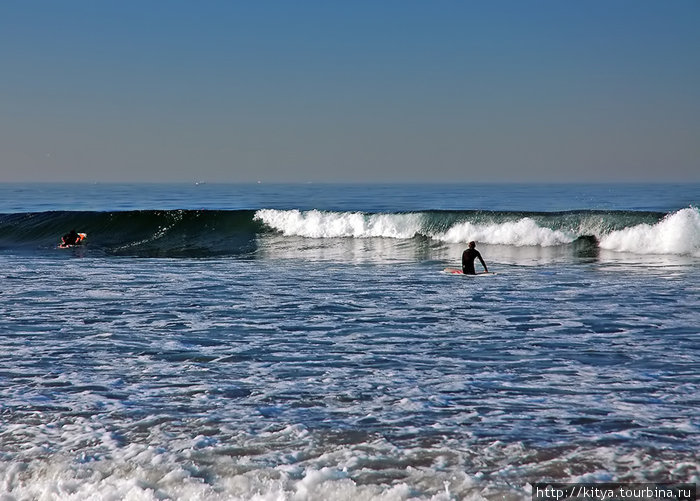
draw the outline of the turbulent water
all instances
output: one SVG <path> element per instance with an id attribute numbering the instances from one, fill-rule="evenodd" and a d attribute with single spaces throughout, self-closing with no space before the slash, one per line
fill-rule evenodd
<path id="1" fill-rule="evenodd" d="M 191 500 L 529 499 L 533 482 L 549 481 L 699 482 L 700 436 L 700 239 L 699 186 L 390 186 L 368 187 L 326 186 L 77 186 L 7 185 L 0 188 L 0 274 L 4 284 L 0 298 L 0 500 Z M 456 266 L 467 241 L 475 240 L 494 276 L 460 277 L 440 273 L 444 266 Z M 88 233 L 87 246 L 57 250 L 59 236 L 72 228 Z"/>

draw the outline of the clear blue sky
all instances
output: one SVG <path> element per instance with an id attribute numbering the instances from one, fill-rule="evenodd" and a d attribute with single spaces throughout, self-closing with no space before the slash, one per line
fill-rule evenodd
<path id="1" fill-rule="evenodd" d="M 211 182 L 308 181 L 700 181 L 700 0 L 594 0 L 432 1 L 187 1 L 107 0 L 61 1 L 3 0 L 0 4 L 0 181 L 207 181 Z"/>

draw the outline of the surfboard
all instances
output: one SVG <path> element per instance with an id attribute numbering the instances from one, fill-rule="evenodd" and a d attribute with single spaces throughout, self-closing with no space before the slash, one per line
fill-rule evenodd
<path id="1" fill-rule="evenodd" d="M 449 268 L 449 267 L 443 269 L 443 273 L 451 274 L 453 275 L 474 276 L 495 275 L 497 274 L 494 272 L 482 272 L 478 273 L 475 275 L 464 275 L 463 271 L 461 269 L 453 268 Z"/>
<path id="2" fill-rule="evenodd" d="M 58 247 L 59 248 L 63 249 L 77 247 L 83 245 L 87 235 L 86 233 L 78 233 L 79 238 L 76 244 L 67 245 L 62 242 Z"/>

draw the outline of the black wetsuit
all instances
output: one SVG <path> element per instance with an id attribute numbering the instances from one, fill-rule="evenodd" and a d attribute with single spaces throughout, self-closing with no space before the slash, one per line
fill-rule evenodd
<path id="1" fill-rule="evenodd" d="M 477 250 L 472 248 L 468 248 L 463 252 L 462 259 L 462 270 L 464 274 L 476 275 L 474 262 L 477 257 L 486 271 L 487 269 L 486 265 L 480 254 Z"/>
<path id="2" fill-rule="evenodd" d="M 79 242 L 80 238 L 79 234 L 75 231 L 71 231 L 71 232 L 65 235 L 64 236 L 62 240 L 64 245 L 75 245 Z"/>

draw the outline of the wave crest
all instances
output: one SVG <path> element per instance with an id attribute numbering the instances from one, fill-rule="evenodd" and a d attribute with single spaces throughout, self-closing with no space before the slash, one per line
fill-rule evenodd
<path id="1" fill-rule="evenodd" d="M 465 243 L 473 240 L 486 244 L 526 247 L 549 247 L 569 245 L 580 239 L 589 239 L 594 242 L 598 241 L 601 249 L 640 254 L 667 254 L 700 256 L 700 213 L 697 208 L 691 207 L 666 215 L 651 213 L 589 211 L 562 213 L 425 212 L 376 214 L 357 212 L 347 212 L 262 209 L 255 213 L 254 220 L 283 235 L 321 239 L 326 238 L 374 238 L 412 239 L 417 236 L 448 243 Z"/>
<path id="2" fill-rule="evenodd" d="M 316 210 L 308 211 L 263 209 L 256 212 L 254 219 L 287 236 L 300 236 L 312 238 L 333 238 L 344 237 L 361 238 L 378 237 L 404 239 L 412 238 L 421 231 L 422 223 L 422 217 L 419 213 L 403 214 L 366 214 L 359 212 L 327 212 Z"/>
<path id="3" fill-rule="evenodd" d="M 545 247 L 569 244 L 575 240 L 577 236 L 568 234 L 562 231 L 539 226 L 533 219 L 525 217 L 517 221 L 495 224 L 475 224 L 468 222 L 456 224 L 443 234 L 433 236 L 437 239 L 451 243 L 463 243 L 472 240 L 477 240 L 482 243 L 491 244 L 522 246 L 540 246 Z"/>
<path id="4" fill-rule="evenodd" d="M 381 237 L 385 238 L 406 239 L 422 236 L 450 243 L 464 243 L 474 239 L 483 243 L 520 246 L 552 246 L 568 244 L 575 240 L 577 236 L 562 231 L 540 226 L 532 218 L 526 217 L 514 221 L 477 223 L 467 221 L 452 223 L 444 230 L 440 221 L 431 221 L 430 213 L 386 214 L 368 214 L 357 212 L 335 212 L 263 209 L 256 212 L 255 219 L 286 236 L 299 236 L 311 238 L 336 238 L 340 237 L 359 238 Z M 441 215 L 433 215 L 433 219 L 439 218 Z"/>
<path id="5" fill-rule="evenodd" d="M 600 238 L 600 247 L 607 250 L 640 254 L 666 254 L 689 255 L 700 258 L 700 212 L 698 208 L 690 207 L 668 215 L 656 224 L 641 224 L 612 232 Z"/>

